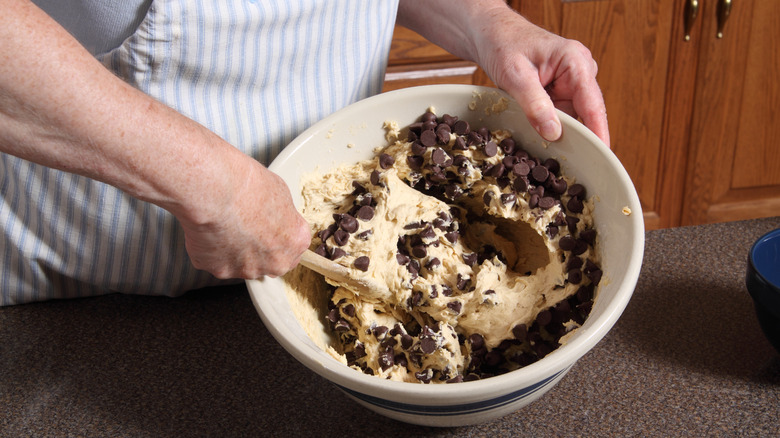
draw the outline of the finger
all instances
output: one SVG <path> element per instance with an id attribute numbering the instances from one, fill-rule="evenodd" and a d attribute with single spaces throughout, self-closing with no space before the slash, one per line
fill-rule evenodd
<path id="1" fill-rule="evenodd" d="M 592 131 L 604 142 L 606 146 L 610 147 L 610 138 L 607 119 L 607 114 L 604 99 L 596 80 L 592 75 L 587 78 L 584 78 L 575 91 L 572 100 L 573 109 L 587 127 Z"/>
<path id="2" fill-rule="evenodd" d="M 542 84 L 536 69 L 530 66 L 517 69 L 516 74 L 508 78 L 507 83 L 501 85 L 519 104 L 533 128 L 547 141 L 554 141 L 559 139 L 562 131 L 561 124 L 552 101 Z"/>

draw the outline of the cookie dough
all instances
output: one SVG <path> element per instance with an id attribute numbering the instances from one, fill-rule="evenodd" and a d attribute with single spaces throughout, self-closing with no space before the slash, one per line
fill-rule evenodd
<path id="1" fill-rule="evenodd" d="M 558 160 L 533 157 L 505 131 L 471 127 L 467 121 L 446 114 L 439 117 L 429 110 L 414 124 L 402 130 L 390 122 L 387 126 L 389 144 L 371 160 L 343 166 L 327 173 L 306 175 L 303 186 L 304 215 L 316 232 L 311 249 L 351 269 L 355 277 L 369 277 L 388 288 L 369 297 L 334 283 L 323 321 L 338 341 L 329 349 L 336 358 L 365 373 L 396 380 L 427 383 L 456 382 L 489 377 L 525 366 L 549 354 L 587 318 L 601 274 L 592 217 L 593 204 L 584 187 L 561 173 Z"/>

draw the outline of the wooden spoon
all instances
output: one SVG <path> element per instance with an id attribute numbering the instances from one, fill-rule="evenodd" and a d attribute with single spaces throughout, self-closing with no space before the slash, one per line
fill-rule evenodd
<path id="1" fill-rule="evenodd" d="M 386 285 L 384 285 L 371 278 L 355 278 L 350 275 L 350 269 L 315 253 L 308 249 L 301 255 L 300 264 L 338 283 L 345 285 L 357 293 L 362 297 L 377 300 L 384 301 L 389 298 L 390 292 Z"/>

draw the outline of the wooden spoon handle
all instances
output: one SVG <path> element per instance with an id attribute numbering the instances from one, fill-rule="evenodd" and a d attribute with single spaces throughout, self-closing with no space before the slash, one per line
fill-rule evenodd
<path id="1" fill-rule="evenodd" d="M 317 254 L 312 251 L 307 249 L 301 256 L 300 264 L 338 283 L 343 284 L 352 289 L 364 298 L 372 298 L 377 300 L 381 300 L 386 297 L 389 292 L 386 287 L 382 287 L 378 282 L 368 279 L 358 279 L 350 275 L 350 269 Z"/>

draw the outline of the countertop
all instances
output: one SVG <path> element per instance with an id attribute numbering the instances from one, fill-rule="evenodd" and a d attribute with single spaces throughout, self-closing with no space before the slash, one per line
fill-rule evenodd
<path id="1" fill-rule="evenodd" d="M 575 365 L 562 381 L 542 398 L 512 415 L 474 427 L 425 428 L 392 421 L 361 407 L 289 356 L 273 339 L 258 316 L 243 285 L 195 291 L 177 299 L 119 295 L 0 308 L 0 436 L 160 437 L 333 436 L 515 437 L 520 436 L 780 436 L 780 355 L 761 334 L 744 281 L 748 247 L 762 234 L 780 226 L 780 217 L 738 222 L 648 231 L 643 268 L 632 300 L 611 332 Z"/>

